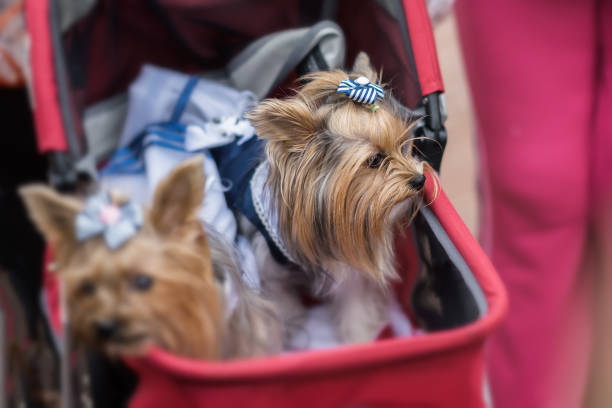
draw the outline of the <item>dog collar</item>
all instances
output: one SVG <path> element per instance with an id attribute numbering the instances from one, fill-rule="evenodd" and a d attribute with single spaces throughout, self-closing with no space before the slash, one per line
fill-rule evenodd
<path id="1" fill-rule="evenodd" d="M 277 229 L 278 225 L 278 221 L 277 211 L 271 203 L 268 191 L 265 187 L 269 171 L 269 165 L 266 160 L 258 165 L 250 181 L 251 194 L 253 205 L 259 219 L 265 229 L 264 234 L 269 244 L 273 243 L 275 247 L 286 259 L 286 261 L 296 264 L 298 264 L 291 255 L 284 244 Z"/>

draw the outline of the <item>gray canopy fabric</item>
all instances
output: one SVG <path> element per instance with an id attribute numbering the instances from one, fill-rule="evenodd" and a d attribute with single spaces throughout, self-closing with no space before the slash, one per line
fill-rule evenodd
<path id="1" fill-rule="evenodd" d="M 267 35 L 255 41 L 230 61 L 226 69 L 212 72 L 204 73 L 203 77 L 212 78 L 241 90 L 250 90 L 260 99 L 265 97 L 301 62 L 315 50 L 320 57 L 317 61 L 325 66 L 312 68 L 325 69 L 339 68 L 343 66 L 346 50 L 344 35 L 338 25 L 329 21 L 323 21 L 311 27 L 297 29 L 285 30 Z M 117 145 L 122 125 L 126 115 L 127 101 L 125 94 L 120 94 L 97 103 L 86 110 L 83 117 L 84 134 L 87 142 L 88 150 L 76 163 L 77 172 L 88 174 L 90 178 L 95 179 L 97 164 L 108 158 Z"/>

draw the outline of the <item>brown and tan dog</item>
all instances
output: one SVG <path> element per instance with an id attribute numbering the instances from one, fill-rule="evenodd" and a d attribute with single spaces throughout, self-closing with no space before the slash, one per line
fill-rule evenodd
<path id="1" fill-rule="evenodd" d="M 196 217 L 196 212 L 202 201 L 205 182 L 201 156 L 181 163 L 157 188 L 151 209 L 145 212 L 142 228 L 120 248 L 111 251 L 100 236 L 78 242 L 75 233 L 75 218 L 84 206 L 80 200 L 62 195 L 43 185 L 26 186 L 20 190 L 32 219 L 54 249 L 56 270 L 63 282 L 71 331 L 77 340 L 99 347 L 111 356 L 142 353 L 150 345 L 156 345 L 182 356 L 205 359 L 226 359 L 266 354 L 281 350 L 279 322 L 272 307 L 244 285 L 232 247 L 226 244 L 212 231 L 206 229 Z"/>
<path id="2" fill-rule="evenodd" d="M 340 340 L 347 342 L 371 341 L 385 323 L 385 311 L 390 299 L 388 291 L 391 279 L 395 278 L 394 234 L 401 225 L 408 222 L 421 201 L 421 190 L 424 184 L 423 164 L 412 156 L 412 140 L 410 119 L 390 95 L 376 106 L 358 103 L 336 92 L 341 81 L 365 76 L 372 84 L 379 80 L 366 54 L 362 53 L 357 57 L 352 74 L 339 70 L 315 73 L 307 76 L 305 85 L 292 97 L 284 99 L 265 99 L 248 115 L 259 137 L 266 139 L 266 157 L 269 167 L 266 186 L 271 208 L 275 211 L 280 239 L 301 271 L 279 273 L 291 280 L 306 282 L 313 289 L 332 287 L 326 293 L 333 305 Z M 280 268 L 265 263 L 260 268 L 264 274 Z M 267 262 L 273 262 L 272 257 L 259 257 Z M 334 284 L 328 285 L 325 281 L 331 279 Z"/>

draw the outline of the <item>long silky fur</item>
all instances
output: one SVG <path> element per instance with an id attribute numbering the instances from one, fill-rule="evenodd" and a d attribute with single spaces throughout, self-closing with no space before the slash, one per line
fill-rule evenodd
<path id="1" fill-rule="evenodd" d="M 238 261 L 239 255 L 235 247 L 226 243 L 213 228 L 205 224 L 205 229 L 208 239 L 213 266 L 219 294 L 227 306 L 228 299 L 225 299 L 224 286 L 226 278 L 231 280 L 237 301 L 234 309 L 227 317 L 222 336 L 222 359 L 229 359 L 254 356 L 280 352 L 282 348 L 282 339 L 280 321 L 278 312 L 273 304 L 255 293 L 244 283 Z"/>
<path id="2" fill-rule="evenodd" d="M 100 236 L 79 243 L 74 236 L 74 219 L 83 206 L 80 201 L 60 194 L 45 186 L 28 186 L 20 189 L 32 220 L 55 249 L 56 270 L 65 290 L 70 329 L 76 340 L 102 350 L 111 356 L 141 354 L 152 344 L 184 357 L 212 360 L 237 358 L 278 352 L 280 348 L 279 322 L 274 308 L 245 286 L 242 280 L 235 250 L 225 243 L 208 227 L 204 227 L 197 217 L 197 210 L 202 201 L 205 182 L 200 156 L 180 163 L 157 187 L 152 207 L 146 211 L 142 228 L 121 247 L 111 251 Z M 105 340 L 97 334 L 96 325 L 103 321 L 120 322 L 117 336 Z M 224 279 L 231 279 L 238 301 L 230 314 L 223 284 Z M 131 286 L 133 277 L 145 275 L 153 282 L 144 290 L 136 290 Z"/>
<path id="3" fill-rule="evenodd" d="M 406 157 L 404 150 L 411 142 L 408 136 L 410 128 L 392 102 L 384 102 L 379 110 L 374 114 L 366 108 L 335 94 L 337 85 L 347 74 L 341 71 L 332 71 L 309 76 L 307 84 L 290 100 L 264 100 L 249 116 L 261 138 L 267 139 L 266 154 L 270 169 L 267 185 L 272 202 L 277 212 L 280 232 L 289 249 L 300 264 L 317 271 L 329 270 L 329 263 L 342 260 L 382 284 L 395 276 L 393 238 L 395 227 L 389 218 L 395 206 L 416 196 L 416 192 L 407 187 L 409 180 L 419 171 L 412 158 Z M 363 165 L 373 152 L 371 144 L 375 144 L 389 154 L 378 172 Z M 371 143 L 365 143 L 363 138 L 368 138 Z"/>

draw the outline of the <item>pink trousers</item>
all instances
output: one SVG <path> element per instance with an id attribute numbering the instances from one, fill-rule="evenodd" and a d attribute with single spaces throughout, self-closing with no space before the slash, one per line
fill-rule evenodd
<path id="1" fill-rule="evenodd" d="M 582 0 L 457 0 L 456 9 L 460 36 L 475 109 L 480 153 L 481 241 L 509 290 L 510 312 L 505 323 L 492 339 L 488 351 L 488 370 L 495 408 L 548 408 L 581 407 L 587 385 L 595 322 L 591 310 L 597 278 L 588 266 L 591 234 L 605 225 L 602 214 L 608 210 L 612 188 L 612 1 Z"/>

